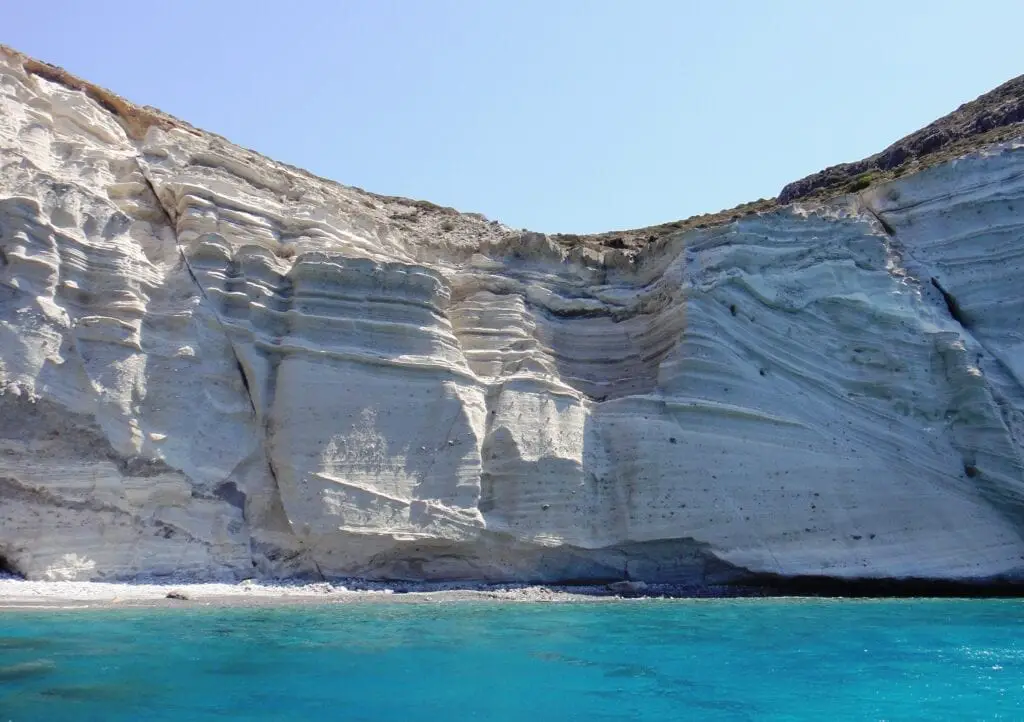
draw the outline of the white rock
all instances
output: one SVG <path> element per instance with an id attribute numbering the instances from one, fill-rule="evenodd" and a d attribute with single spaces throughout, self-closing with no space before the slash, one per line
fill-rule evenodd
<path id="1" fill-rule="evenodd" d="M 311 176 L 187 127 L 153 127 L 139 140 L 87 94 L 25 73 L 17 60 L 0 55 L 0 555 L 4 564 L 34 579 L 104 579 L 142 575 L 183 575 L 205 579 L 286 576 L 549 581 L 612 578 L 696 582 L 763 574 L 962 579 L 1021 575 L 1024 417 L 1023 148 L 1010 142 L 823 207 L 794 207 L 668 237 L 633 262 L 623 253 L 580 248 L 568 252 L 552 239 L 404 200 L 377 197 Z"/>

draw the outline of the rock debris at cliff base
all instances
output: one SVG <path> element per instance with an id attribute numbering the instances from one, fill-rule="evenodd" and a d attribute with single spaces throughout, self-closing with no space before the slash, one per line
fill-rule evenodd
<path id="1" fill-rule="evenodd" d="M 0 57 L 0 557 L 5 570 L 33 579 L 108 580 L 167 574 L 214 580 L 275 577 L 568 582 L 728 583 L 763 577 L 1019 579 L 1024 575 L 1024 323 L 1024 141 L 1011 139 L 827 202 L 776 207 L 703 228 L 670 229 L 643 246 L 565 241 L 416 201 L 378 196 L 319 179 L 97 90 L 5 51 Z"/>

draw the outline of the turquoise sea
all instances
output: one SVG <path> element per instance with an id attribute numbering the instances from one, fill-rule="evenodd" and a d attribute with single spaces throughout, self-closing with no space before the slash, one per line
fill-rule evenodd
<path id="1" fill-rule="evenodd" d="M 587 720 L 1024 720 L 1024 600 L 856 600 L 747 599 L 682 601 L 654 600 L 548 604 L 474 602 L 349 604 L 313 607 L 20 611 L 0 611 L 0 722 L 275 720 L 416 721 L 473 720 L 529 722 Z"/>

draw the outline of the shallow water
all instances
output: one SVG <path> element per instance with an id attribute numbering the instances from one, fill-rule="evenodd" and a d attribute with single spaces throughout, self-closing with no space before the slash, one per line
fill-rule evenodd
<path id="1" fill-rule="evenodd" d="M 544 720 L 1024 720 L 1024 602 L 1016 600 L 922 600 L 858 601 L 757 599 L 698 601 L 645 601 L 556 604 L 489 603 L 351 604 L 319 607 L 162 609 L 0 612 L 0 722 L 182 720 L 474 720 L 532 722 Z"/>

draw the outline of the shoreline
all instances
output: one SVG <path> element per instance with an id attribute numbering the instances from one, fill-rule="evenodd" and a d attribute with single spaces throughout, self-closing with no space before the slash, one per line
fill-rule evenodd
<path id="1" fill-rule="evenodd" d="M 205 582 L 192 579 L 144 579 L 112 582 L 90 581 L 32 581 L 0 574 L 0 613 L 7 610 L 107 609 L 128 608 L 173 608 L 177 609 L 351 604 L 485 602 L 512 603 L 589 603 L 665 599 L 692 601 L 775 599 L 863 600 L 874 599 L 942 599 L 1023 598 L 1024 588 L 1018 585 L 992 587 L 956 584 L 909 585 L 874 582 L 865 587 L 850 582 L 808 587 L 801 584 L 697 587 L 677 584 L 646 584 L 638 582 L 580 585 L 509 583 L 371 581 L 355 579 L 316 582 L 292 580 L 246 580 L 239 582 Z"/>
<path id="2" fill-rule="evenodd" d="M 239 607 L 373 603 L 426 603 L 476 601 L 551 603 L 609 601 L 643 598 L 719 598 L 751 595 L 727 594 L 668 585 L 654 585 L 638 590 L 621 590 L 617 593 L 604 585 L 569 586 L 530 584 L 425 583 L 419 582 L 384 583 L 353 580 L 339 583 L 282 581 L 204 582 L 161 580 L 112 582 L 32 581 L 0 577 L 0 610 L 134 608 L 166 607 L 183 609 L 197 607 Z"/>

